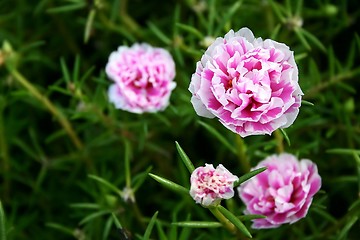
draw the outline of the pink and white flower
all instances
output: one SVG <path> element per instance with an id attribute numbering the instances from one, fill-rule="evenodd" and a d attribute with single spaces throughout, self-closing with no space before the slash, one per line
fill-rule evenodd
<path id="1" fill-rule="evenodd" d="M 217 117 L 224 126 L 243 137 L 251 135 L 270 134 L 276 129 L 289 127 L 294 121 L 298 114 L 303 93 L 298 85 L 298 70 L 293 53 L 285 44 L 268 39 L 255 38 L 252 32 L 247 28 L 243 28 L 236 33 L 231 29 L 223 38 L 219 37 L 208 48 L 196 66 L 196 71 L 192 76 L 189 90 L 192 94 L 191 101 L 198 115 L 210 118 Z"/>
<path id="2" fill-rule="evenodd" d="M 258 214 L 265 215 L 266 219 L 257 219 L 253 220 L 252 228 L 275 228 L 286 223 L 294 223 L 300 219 L 305 217 L 312 202 L 313 197 L 321 186 L 321 177 L 319 176 L 316 164 L 309 160 L 305 159 L 299 160 L 291 154 L 284 153 L 279 155 L 273 155 L 260 162 L 254 169 L 267 166 L 267 170 L 257 175 L 239 186 L 238 189 L 239 195 L 246 206 L 245 214 Z"/>
<path id="3" fill-rule="evenodd" d="M 175 64 L 172 57 L 167 50 L 153 47 L 145 43 L 141 44 L 135 44 L 130 47 L 124 46 L 120 46 L 117 51 L 111 53 L 109 60 L 106 66 L 106 72 L 109 78 L 115 82 L 110 87 L 108 93 L 110 102 L 114 104 L 116 108 L 135 113 L 151 112 L 155 112 L 163 110 L 168 106 L 171 93 L 177 84 L 173 80 L 175 76 Z"/>
<path id="4" fill-rule="evenodd" d="M 190 181 L 191 183 L 190 194 L 195 201 L 205 206 L 216 205 L 220 203 L 221 199 L 229 199 L 234 196 L 234 192 L 233 188 L 234 182 L 238 180 L 238 177 L 229 172 L 222 164 L 219 164 L 215 170 L 212 164 L 205 164 L 205 167 L 199 167 L 195 169 L 191 175 Z"/>

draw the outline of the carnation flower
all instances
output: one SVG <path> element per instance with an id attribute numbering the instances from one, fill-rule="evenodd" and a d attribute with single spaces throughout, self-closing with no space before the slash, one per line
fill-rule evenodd
<path id="1" fill-rule="evenodd" d="M 234 182 L 238 180 L 238 177 L 229 172 L 222 164 L 219 164 L 215 170 L 212 164 L 205 164 L 205 167 L 199 167 L 195 169 L 191 175 L 190 179 L 191 183 L 190 194 L 195 201 L 205 206 L 216 205 L 220 203 L 221 199 L 229 199 L 234 196 L 234 192 L 233 188 Z"/>
<path id="2" fill-rule="evenodd" d="M 301 101 L 302 92 L 298 84 L 298 70 L 293 53 L 287 45 L 268 39 L 254 38 L 253 33 L 247 28 L 243 28 L 235 33 L 231 30 L 222 38 L 218 38 L 208 48 L 196 66 L 196 71 L 192 76 L 189 90 L 192 94 L 191 101 L 198 115 L 210 118 L 217 117 L 224 126 L 243 137 L 250 135 L 271 134 L 275 129 L 289 127 L 294 121 L 298 114 Z"/>
<path id="3" fill-rule="evenodd" d="M 254 169 L 267 166 L 267 170 L 257 175 L 238 187 L 239 196 L 246 206 L 245 214 L 258 214 L 265 215 L 266 219 L 257 219 L 253 220 L 252 228 L 274 228 L 278 227 L 282 224 L 289 223 L 291 224 L 306 216 L 314 195 L 321 188 L 321 177 L 319 176 L 316 164 L 309 160 L 303 158 L 300 162 L 294 155 L 285 153 L 278 155 L 273 155 L 260 162 Z"/>
<path id="4" fill-rule="evenodd" d="M 147 44 L 134 44 L 132 47 L 120 46 L 117 51 L 111 53 L 109 60 L 106 66 L 106 72 L 109 78 L 115 82 L 111 85 L 108 92 L 110 102 L 114 104 L 116 108 L 135 113 L 151 112 L 155 112 L 163 110 L 168 106 L 171 91 L 175 88 L 176 84 L 173 80 L 175 76 L 175 65 L 171 56 L 167 50 L 153 47 Z"/>

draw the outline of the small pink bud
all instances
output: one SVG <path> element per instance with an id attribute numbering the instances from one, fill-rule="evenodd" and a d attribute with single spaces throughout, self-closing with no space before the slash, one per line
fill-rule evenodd
<path id="1" fill-rule="evenodd" d="M 199 167 L 195 169 L 191 175 L 190 181 L 191 183 L 190 194 L 195 201 L 205 206 L 216 205 L 220 203 L 221 199 L 229 199 L 234 196 L 234 192 L 233 188 L 234 182 L 238 180 L 238 177 L 229 172 L 221 163 L 215 170 L 212 164 L 205 164 L 205 167 Z"/>

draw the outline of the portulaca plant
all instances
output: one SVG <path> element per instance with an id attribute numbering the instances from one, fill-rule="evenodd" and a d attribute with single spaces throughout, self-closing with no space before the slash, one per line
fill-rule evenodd
<path id="1" fill-rule="evenodd" d="M 358 239 L 360 235 L 360 105 L 359 84 L 360 72 L 359 1 L 243 0 L 224 1 L 216 0 L 139 1 L 117 0 L 16 1 L 1 0 L 0 8 L 0 240 L 47 240 L 51 239 L 104 240 L 245 240 L 287 239 L 294 240 Z"/>
<path id="2" fill-rule="evenodd" d="M 196 70 L 191 79 L 189 89 L 192 94 L 191 102 L 197 114 L 201 116 L 210 118 L 217 117 L 224 126 L 242 137 L 251 135 L 270 134 L 280 128 L 289 127 L 295 120 L 299 112 L 303 93 L 298 83 L 298 69 L 294 59 L 293 52 L 284 44 L 268 39 L 255 38 L 252 32 L 247 28 L 243 28 L 236 32 L 231 30 L 223 37 L 217 38 L 208 48 L 196 66 Z M 198 204 L 210 210 L 223 226 L 232 232 L 239 230 L 247 237 L 252 236 L 241 220 L 221 205 L 221 201 L 234 197 L 234 188 L 237 187 L 239 196 L 246 206 L 245 219 L 253 221 L 252 228 L 275 228 L 286 223 L 294 223 L 305 217 L 315 194 L 321 188 L 321 178 L 318 173 L 316 164 L 309 160 L 298 160 L 295 156 L 285 153 L 271 156 L 262 161 L 249 173 L 239 178 L 220 164 L 216 168 L 211 164 L 206 163 L 204 167 L 194 168 L 192 163 L 178 143 L 176 143 L 180 156 L 191 174 L 190 181 L 190 190 L 158 176 L 151 174 L 154 179 L 173 190 L 189 194 Z M 192 222 L 181 222 L 180 226 L 195 226 L 200 223 Z M 202 227 L 211 226 L 215 223 L 202 223 Z"/>
<path id="3" fill-rule="evenodd" d="M 191 174 L 190 181 L 191 185 L 190 190 L 169 180 L 151 173 L 149 175 L 154 179 L 164 186 L 180 194 L 190 195 L 193 199 L 203 207 L 207 208 L 220 222 L 203 222 L 189 221 L 172 223 L 176 225 L 186 227 L 207 227 L 222 226 L 232 233 L 240 232 L 246 236 L 252 238 L 251 234 L 240 219 L 220 204 L 222 199 L 231 199 L 234 195 L 234 188 L 254 176 L 266 170 L 266 167 L 262 167 L 254 170 L 244 175 L 239 178 L 230 172 L 221 164 L 215 169 L 212 164 L 205 164 L 205 167 L 201 167 L 195 168 L 192 162 L 178 143 L 176 141 L 176 146 L 179 154 L 184 164 Z M 242 216 L 243 221 L 265 217 L 263 215 L 255 214 L 249 214 L 246 216 Z"/>

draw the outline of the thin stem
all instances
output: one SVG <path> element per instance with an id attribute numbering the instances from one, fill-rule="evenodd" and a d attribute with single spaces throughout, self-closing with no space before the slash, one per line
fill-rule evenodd
<path id="1" fill-rule="evenodd" d="M 100 108 L 94 105 L 89 103 L 90 105 L 90 107 L 89 107 L 100 119 L 100 120 L 104 126 L 114 132 L 118 132 L 120 136 L 132 141 L 134 141 L 136 140 L 134 136 L 123 127 L 119 127 L 117 126 L 115 121 L 109 116 L 104 113 Z"/>
<path id="2" fill-rule="evenodd" d="M 360 74 L 360 68 L 355 69 L 355 70 L 339 74 L 330 78 L 330 80 L 321 83 L 307 91 L 304 96 L 304 99 L 309 99 L 313 98 L 316 94 L 332 85 L 342 81 L 350 79 L 354 77 L 358 74 Z"/>
<path id="3" fill-rule="evenodd" d="M 126 187 L 130 189 L 131 189 L 131 178 L 130 161 L 130 145 L 128 141 L 125 141 L 125 173 Z"/>
<path id="4" fill-rule="evenodd" d="M 268 31 L 271 33 L 274 28 L 275 30 L 274 23 L 274 17 L 272 9 L 270 4 L 268 3 L 267 3 L 263 5 L 266 19 L 266 23 Z"/>
<path id="5" fill-rule="evenodd" d="M 6 237 L 6 222 L 4 210 L 2 204 L 1 200 L 0 203 L 0 240 L 4 240 L 8 239 Z"/>
<path id="6" fill-rule="evenodd" d="M 131 41 L 135 41 L 137 39 L 127 31 L 121 26 L 119 26 L 115 24 L 111 21 L 101 12 L 100 12 L 98 16 L 99 19 L 104 26 L 105 27 L 110 30 L 121 34 L 127 38 L 127 39 Z"/>
<path id="7" fill-rule="evenodd" d="M 283 136 L 279 129 L 278 129 L 274 132 L 274 136 L 276 141 L 277 152 L 280 153 L 284 152 Z"/>
<path id="8" fill-rule="evenodd" d="M 5 136 L 5 132 L 3 116 L 3 111 L 5 108 L 5 99 L 1 98 L 0 99 L 0 160 L 1 158 L 3 163 L 2 165 L 2 169 L 4 177 L 4 181 L 3 185 L 4 187 L 4 200 L 8 200 L 9 197 L 10 185 L 9 175 L 10 171 L 10 163 L 9 158 L 8 147 Z"/>
<path id="9" fill-rule="evenodd" d="M 114 130 L 116 127 L 114 122 L 112 118 L 111 118 L 107 115 L 101 110 L 96 106 L 93 104 L 88 103 L 90 104 L 90 108 L 100 119 L 105 127 L 109 128 L 110 130 Z"/>
<path id="10" fill-rule="evenodd" d="M 132 213 L 134 213 L 135 217 L 143 229 L 145 229 L 145 225 L 143 220 L 144 218 L 136 202 L 132 202 L 131 204 L 132 208 Z"/>
<path id="11" fill-rule="evenodd" d="M 127 0 L 122 0 L 120 4 L 119 15 L 123 23 L 126 27 L 128 29 L 138 37 L 142 37 L 142 33 L 138 24 L 133 18 L 128 15 L 127 10 Z"/>
<path id="12" fill-rule="evenodd" d="M 217 218 L 228 231 L 232 233 L 236 233 L 237 229 L 236 228 L 221 212 L 215 207 L 210 207 L 212 208 L 208 208 L 213 215 Z"/>
<path id="13" fill-rule="evenodd" d="M 342 218 L 333 225 L 329 227 L 328 228 L 328 229 L 322 232 L 319 237 L 322 236 L 329 236 L 333 234 L 333 232 L 335 232 L 348 223 L 352 217 L 353 218 L 355 216 L 359 216 L 360 214 L 360 205 L 357 205 L 357 206 L 348 211 Z"/>
<path id="14" fill-rule="evenodd" d="M 15 69 L 10 69 L 10 72 L 13 77 L 24 87 L 37 99 L 56 117 L 73 142 L 76 147 L 80 150 L 84 148 L 82 143 L 73 129 L 71 124 L 67 119 L 53 104 L 47 97 L 43 95 L 20 73 Z"/>
<path id="15" fill-rule="evenodd" d="M 14 78 L 25 88 L 29 91 L 31 95 L 32 95 L 46 107 L 49 111 L 60 123 L 78 150 L 84 150 L 83 144 L 77 135 L 73 128 L 71 124 L 68 120 L 58 108 L 44 95 L 39 92 L 39 90 L 34 87 L 23 75 L 13 68 L 9 68 L 9 71 Z M 90 158 L 89 158 L 87 154 L 83 158 L 88 168 L 91 172 L 95 172 L 95 169 Z"/>
<path id="16" fill-rule="evenodd" d="M 246 151 L 246 146 L 244 140 L 239 136 L 241 135 L 236 135 L 235 140 L 236 142 L 238 159 L 239 159 L 242 170 L 245 173 L 249 172 L 251 168 L 250 163 L 247 156 Z"/>

